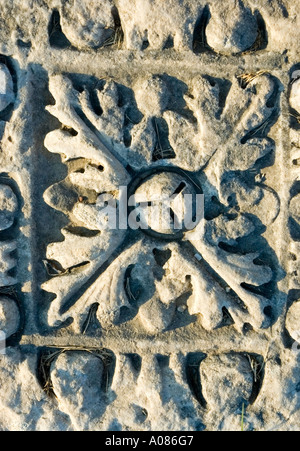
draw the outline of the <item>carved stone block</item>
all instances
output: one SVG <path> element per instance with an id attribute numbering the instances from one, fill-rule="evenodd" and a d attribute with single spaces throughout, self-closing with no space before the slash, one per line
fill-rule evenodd
<path id="1" fill-rule="evenodd" d="M 208 2 L 201 0 L 119 0 L 91 1 L 39 0 L 31 2 L 3 0 L 0 15 L 0 430 L 185 431 L 216 430 L 299 430 L 300 292 L 300 209 L 299 205 L 300 119 L 299 4 L 289 1 L 235 0 Z"/>

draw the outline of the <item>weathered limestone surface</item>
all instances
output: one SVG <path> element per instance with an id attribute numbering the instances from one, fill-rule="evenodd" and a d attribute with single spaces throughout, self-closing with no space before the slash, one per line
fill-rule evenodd
<path id="1" fill-rule="evenodd" d="M 125 431 L 233 431 L 300 430 L 300 187 L 299 183 L 300 149 L 300 5 L 295 0 L 83 0 L 2 0 L 0 11 L 0 430 Z"/>

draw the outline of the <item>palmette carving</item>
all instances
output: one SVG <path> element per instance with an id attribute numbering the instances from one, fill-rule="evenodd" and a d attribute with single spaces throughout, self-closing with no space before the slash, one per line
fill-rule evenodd
<path id="1" fill-rule="evenodd" d="M 98 114 L 94 111 L 88 90 L 76 91 L 68 77 L 58 75 L 50 78 L 50 89 L 56 103 L 47 109 L 62 122 L 62 128 L 46 135 L 45 144 L 49 152 L 60 153 L 65 163 L 74 162 L 65 180 L 48 188 L 44 197 L 48 204 L 68 215 L 71 227 L 62 230 L 64 241 L 48 245 L 46 262 L 50 279 L 43 284 L 43 289 L 56 294 L 48 312 L 49 325 L 58 325 L 72 317 L 76 331 L 82 331 L 91 307 L 97 303 L 97 318 L 103 328 L 134 319 L 151 335 L 171 329 L 173 323 L 180 324 L 180 315 L 184 312 L 192 323 L 195 314 L 204 328 L 211 330 L 222 326 L 225 308 L 240 331 L 246 322 L 256 329 L 269 326 L 265 311 L 273 301 L 264 295 L 263 287 L 273 280 L 272 269 L 265 262 L 259 262 L 260 250 L 243 251 L 238 248 L 245 238 L 256 234 L 256 226 L 249 213 L 266 224 L 274 222 L 278 214 L 279 204 L 275 193 L 262 183 L 256 181 L 255 176 L 259 176 L 261 159 L 274 150 L 274 143 L 265 135 L 276 114 L 276 82 L 270 74 L 262 74 L 242 87 L 238 80 L 234 80 L 223 108 L 220 102 L 220 84 L 206 77 L 196 77 L 185 99 L 187 106 L 197 119 L 195 123 L 169 108 L 167 84 L 159 75 L 140 80 L 134 86 L 137 104 L 144 117 L 137 124 L 125 125 L 126 105 L 120 106 L 118 84 L 109 80 L 96 92 L 102 112 Z M 105 194 L 118 215 L 121 210 L 117 192 L 121 186 L 131 189 L 138 175 L 142 180 L 137 187 L 148 195 L 154 195 L 154 185 L 163 191 L 167 178 L 178 187 L 174 193 L 186 190 L 189 184 L 205 194 L 204 218 L 191 231 L 184 230 L 179 238 L 175 233 L 168 241 L 158 228 L 155 237 L 142 232 L 119 228 L 111 229 L 104 227 L 99 200 Z M 162 119 L 168 126 L 168 138 L 173 155 L 165 153 L 160 138 Z M 125 127 L 131 135 L 131 145 L 125 145 L 124 134 Z M 153 176 L 153 193 L 144 181 Z M 264 214 L 265 202 L 269 202 L 269 215 Z M 125 308 L 128 316 L 120 317 Z M 238 94 L 240 102 L 233 101 Z M 79 228 L 86 230 L 79 234 Z"/>

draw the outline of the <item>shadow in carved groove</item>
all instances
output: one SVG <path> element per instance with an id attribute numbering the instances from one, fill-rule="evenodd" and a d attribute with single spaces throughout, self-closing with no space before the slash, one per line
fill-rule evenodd
<path id="1" fill-rule="evenodd" d="M 207 403 L 203 396 L 200 375 L 200 365 L 202 361 L 206 358 L 206 354 L 199 352 L 195 353 L 191 353 L 187 355 L 186 366 L 186 375 L 188 384 L 194 396 L 202 407 L 205 409 L 207 407 Z"/>
<path id="2" fill-rule="evenodd" d="M 264 359 L 261 355 L 250 353 L 252 354 L 246 354 L 247 359 L 248 358 L 251 368 L 253 375 L 253 388 L 249 401 L 250 404 L 254 404 L 259 395 L 264 381 L 265 373 L 265 367 L 266 363 Z"/>
<path id="3" fill-rule="evenodd" d="M 60 15 L 59 11 L 55 9 L 52 14 L 50 20 L 48 28 L 49 42 L 52 47 L 60 49 L 65 49 L 67 48 L 72 49 L 72 46 L 70 42 L 62 31 L 62 30 L 60 22 Z"/>
<path id="4" fill-rule="evenodd" d="M 243 53 L 251 53 L 257 51 L 266 49 L 268 44 L 268 34 L 265 21 L 264 20 L 262 16 L 258 10 L 256 10 L 255 13 L 257 21 L 258 29 L 257 39 L 256 40 L 252 46 L 247 50 Z"/>
<path id="5" fill-rule="evenodd" d="M 204 9 L 202 14 L 196 23 L 193 39 L 193 51 L 197 54 L 205 52 L 214 52 L 214 50 L 208 45 L 206 37 L 206 28 L 209 20 L 211 16 L 210 11 L 208 6 L 206 5 Z"/>

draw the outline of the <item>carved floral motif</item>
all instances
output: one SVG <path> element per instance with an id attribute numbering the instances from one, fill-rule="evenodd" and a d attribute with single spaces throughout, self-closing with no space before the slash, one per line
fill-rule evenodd
<path id="1" fill-rule="evenodd" d="M 48 107 L 49 112 L 58 118 L 63 127 L 46 135 L 45 144 L 50 152 L 59 153 L 67 164 L 74 163 L 66 179 L 50 187 L 44 195 L 46 203 L 68 215 L 71 226 L 63 229 L 64 241 L 48 245 L 46 266 L 51 277 L 43 286 L 44 290 L 56 294 L 48 313 L 49 324 L 57 325 L 72 317 L 77 330 L 82 331 L 92 306 L 96 306 L 98 320 L 103 328 L 123 321 L 121 312 L 127 311 L 127 321 L 138 315 L 140 322 L 149 333 L 158 333 L 170 327 L 179 311 L 190 317 L 198 315 L 203 327 L 209 330 L 215 329 L 224 323 L 224 311 L 239 330 L 247 323 L 256 329 L 269 326 L 266 311 L 272 301 L 264 293 L 263 289 L 273 278 L 272 270 L 266 262 L 259 260 L 260 250 L 243 248 L 245 238 L 259 235 L 257 223 L 269 224 L 276 219 L 279 207 L 275 193 L 263 183 L 260 173 L 260 161 L 274 150 L 274 142 L 265 136 L 276 112 L 276 83 L 271 75 L 264 73 L 241 86 L 238 79 L 233 80 L 224 107 L 221 102 L 222 91 L 220 85 L 212 79 L 200 76 L 195 77 L 185 98 L 187 114 L 169 109 L 169 96 L 167 83 L 159 76 L 150 76 L 137 81 L 133 89 L 138 107 L 144 117 L 138 122 L 126 127 L 131 137 L 129 146 L 124 140 L 126 105 L 120 107 L 120 93 L 118 84 L 110 80 L 95 92 L 101 109 L 100 115 L 93 108 L 89 90 L 77 91 L 67 76 L 57 75 L 50 78 L 50 89 L 56 104 Z M 192 230 L 184 230 L 181 236 L 165 240 L 163 236 L 150 236 L 140 230 L 134 232 L 120 229 L 111 230 L 103 228 L 99 222 L 99 195 L 115 195 L 117 212 L 120 207 L 116 193 L 120 186 L 139 186 L 156 173 L 171 174 L 170 180 L 184 192 L 190 183 L 205 196 L 205 218 Z M 167 124 L 169 148 L 165 149 L 161 139 L 162 124 Z M 156 177 L 152 185 L 154 192 L 158 182 Z"/>

